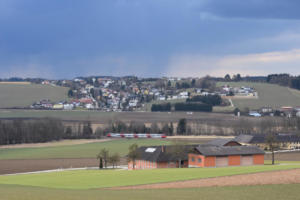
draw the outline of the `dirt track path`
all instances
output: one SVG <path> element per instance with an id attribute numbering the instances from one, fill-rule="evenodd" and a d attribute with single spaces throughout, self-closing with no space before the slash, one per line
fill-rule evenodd
<path id="1" fill-rule="evenodd" d="M 120 187 L 110 188 L 113 189 L 118 189 L 116 190 L 124 189 L 122 190 L 129 189 L 154 189 L 177 188 L 196 188 L 201 187 L 222 186 L 226 186 L 249 185 L 254 185 L 277 184 L 287 184 L 300 183 L 300 169 L 295 169 L 293 170 L 289 170 L 269 172 L 265 172 L 252 174 L 238 175 L 222 177 L 211 178 L 186 181 L 181 181 L 165 183 L 152 184 L 135 186 Z"/>

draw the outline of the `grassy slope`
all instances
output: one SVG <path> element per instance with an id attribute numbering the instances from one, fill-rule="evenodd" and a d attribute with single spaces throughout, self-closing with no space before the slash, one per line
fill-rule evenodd
<path id="1" fill-rule="evenodd" d="M 51 86 L 50 85 L 32 84 L 0 84 L 0 108 L 17 107 L 23 107 L 31 105 L 34 102 L 43 99 L 49 99 L 53 101 L 57 101 L 66 100 L 67 98 L 67 94 L 68 88 Z"/>
<path id="2" fill-rule="evenodd" d="M 81 199 L 90 200 L 128 200 L 126 199 L 145 200 L 161 199 L 170 200 L 178 199 L 185 200 L 193 200 L 197 199 L 206 200 L 260 200 L 294 200 L 299 198 L 299 190 L 300 184 L 292 184 L 288 185 L 269 185 L 222 187 L 194 188 L 196 189 L 170 189 L 148 190 L 128 190 L 122 191 L 100 190 L 70 190 L 54 189 L 30 187 L 0 185 L 0 189 L 1 199 L 10 200 L 54 200 L 83 200 Z"/>
<path id="3" fill-rule="evenodd" d="M 44 110 L 18 110 L 6 109 L 4 110 L 0 110 L 0 118 L 14 118 L 18 117 L 22 118 L 35 117 L 52 117 L 59 118 L 65 120 L 89 120 L 98 123 L 111 123 L 111 121 L 120 120 L 127 122 L 135 121 L 136 122 L 168 122 L 172 121 L 177 123 L 180 118 L 193 119 L 197 119 L 201 118 L 203 119 L 220 117 L 224 118 L 229 116 L 225 114 L 210 113 L 204 112 L 195 112 L 191 115 L 186 112 L 174 112 L 170 113 L 166 112 L 110 112 L 88 111 L 81 111 L 75 110 L 71 111 L 55 110 L 50 111 Z"/>
<path id="4" fill-rule="evenodd" d="M 128 148 L 131 144 L 136 143 L 140 146 L 148 146 L 155 145 L 170 144 L 170 141 L 166 140 L 152 139 L 121 139 L 119 140 L 115 140 L 104 142 L 99 142 L 86 144 L 72 145 L 64 146 L 48 147 L 30 148 L 8 149 L 0 149 L 0 159 L 35 159 L 43 158 L 41 159 L 54 158 L 94 158 L 101 148 L 107 148 L 110 152 L 114 153 L 115 152 L 119 152 L 123 156 L 127 154 Z"/>
<path id="5" fill-rule="evenodd" d="M 239 82 L 231 82 L 227 83 L 223 82 L 218 82 L 217 86 L 221 86 L 227 84 L 231 86 L 239 87 L 242 86 L 247 86 L 254 87 L 258 93 L 259 98 L 257 99 L 233 99 L 234 106 L 239 108 L 243 108 L 248 107 L 251 109 L 258 109 L 264 106 L 271 106 L 275 108 L 279 108 L 282 106 L 300 106 L 300 91 L 299 91 L 273 84 L 261 83 Z"/>
<path id="6" fill-rule="evenodd" d="M 253 173 L 267 171 L 279 170 L 296 168 L 300 168 L 299 164 L 289 164 L 285 165 L 266 165 L 260 166 L 238 167 L 214 168 L 196 168 L 174 169 L 137 170 L 136 171 L 118 170 L 119 171 L 111 170 L 92 170 L 70 171 L 35 174 L 8 176 L 0 176 L 0 184 L 7 184 L 20 185 L 67 189 L 87 189 L 134 185 L 167 182 L 205 178 L 231 175 Z"/>

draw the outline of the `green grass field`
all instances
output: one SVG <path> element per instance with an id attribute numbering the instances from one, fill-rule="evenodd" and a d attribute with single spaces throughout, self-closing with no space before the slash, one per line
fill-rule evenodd
<path id="1" fill-rule="evenodd" d="M 70 189 L 84 189 L 103 188 L 121 186 L 125 186 L 146 184 L 167 182 L 188 180 L 232 175 L 253 173 L 278 170 L 282 170 L 300 168 L 300 164 L 287 164 L 283 165 L 274 165 L 276 166 L 268 165 L 259 166 L 237 167 L 213 168 L 193 168 L 171 169 L 138 170 L 133 171 L 121 170 L 90 170 L 68 171 L 45 173 L 8 176 L 0 176 L 0 184 L 31 186 L 51 188 Z"/>
<path id="2" fill-rule="evenodd" d="M 158 123 L 163 122 L 178 122 L 180 118 L 192 119 L 213 119 L 217 117 L 221 117 L 224 118 L 229 116 L 226 114 L 213 113 L 201 112 L 195 112 L 191 115 L 186 112 L 170 112 L 172 113 L 164 112 L 110 112 L 90 111 L 74 110 L 70 111 L 58 110 L 38 110 L 4 109 L 0 109 L 0 118 L 38 118 L 49 117 L 58 118 L 64 120 L 87 120 L 91 121 L 95 123 L 111 123 L 112 121 L 121 120 L 125 122 L 132 122 L 130 121 L 147 123 L 156 122 Z"/>
<path id="3" fill-rule="evenodd" d="M 283 106 L 300 106 L 300 91 L 277 85 L 273 84 L 262 83 L 240 82 L 219 82 L 218 81 L 217 86 L 221 86 L 226 84 L 232 86 L 236 87 L 247 86 L 253 87 L 258 93 L 258 99 L 234 99 L 232 100 L 235 107 L 237 107 L 241 109 L 243 109 L 247 107 L 251 109 L 258 109 L 264 106 L 270 106 L 274 108 L 279 108 Z"/>
<path id="4" fill-rule="evenodd" d="M 36 159 L 59 158 L 95 158 L 97 153 L 103 148 L 107 148 L 111 153 L 119 152 L 122 157 L 128 153 L 128 148 L 131 144 L 136 143 L 140 146 L 165 145 L 171 144 L 171 141 L 166 140 L 154 139 L 118 139 L 120 140 L 115 140 L 104 142 L 99 142 L 93 143 L 72 145 L 64 146 L 48 147 L 28 148 L 4 149 L 0 149 L 0 160 L 7 159 Z"/>
<path id="5" fill-rule="evenodd" d="M 4 200 L 79 200 L 152 200 L 157 200 L 161 199 L 168 200 L 193 200 L 197 199 L 206 200 L 277 200 L 294 200 L 299 199 L 299 190 L 300 184 L 290 184 L 288 185 L 268 185 L 246 186 L 220 187 L 197 188 L 183 189 L 169 189 L 147 190 L 126 190 L 122 191 L 102 190 L 68 190 L 33 187 L 29 187 L 9 185 L 0 185 L 0 197 Z"/>
<path id="6" fill-rule="evenodd" d="M 25 107 L 29 106 L 36 101 L 44 99 L 49 99 L 52 101 L 58 101 L 65 100 L 69 97 L 67 96 L 68 88 L 63 87 L 59 87 L 47 85 L 37 84 L 1 84 L 0 82 L 0 108 L 21 107 Z"/>

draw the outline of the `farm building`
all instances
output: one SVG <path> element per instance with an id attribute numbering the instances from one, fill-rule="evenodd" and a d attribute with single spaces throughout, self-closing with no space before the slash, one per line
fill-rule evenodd
<path id="1" fill-rule="evenodd" d="M 162 168 L 174 168 L 179 167 L 179 161 L 181 167 L 188 167 L 188 152 L 192 151 L 194 147 L 198 146 L 196 145 L 185 145 L 180 147 L 174 146 L 162 146 L 142 147 L 138 148 L 137 152 L 140 158 L 135 161 L 135 166 L 133 166 L 133 162 L 129 162 L 128 165 L 128 169 L 141 169 Z"/>
<path id="2" fill-rule="evenodd" d="M 257 147 L 249 146 L 201 146 L 194 148 L 194 152 L 188 154 L 189 159 L 188 162 L 188 167 L 215 167 L 236 166 L 260 165 L 264 164 L 264 151 L 263 151 Z"/>
<path id="3" fill-rule="evenodd" d="M 295 134 L 275 134 L 275 141 L 281 149 L 300 149 L 300 136 Z M 243 145 L 254 145 L 259 147 L 263 149 L 267 149 L 268 148 L 267 139 L 265 135 L 261 134 L 257 134 L 255 135 L 240 135 L 235 138 L 235 140 Z"/>
<path id="4" fill-rule="evenodd" d="M 189 167 L 217 167 L 247 165 L 253 165 L 264 164 L 264 152 L 257 147 L 251 146 L 242 146 L 238 142 L 231 140 L 224 139 L 220 140 L 218 140 L 206 144 L 198 145 L 170 146 L 163 146 L 141 147 L 137 149 L 139 157 L 135 162 L 134 166 L 132 161 L 128 163 L 128 169 L 140 169 L 163 168 Z"/>

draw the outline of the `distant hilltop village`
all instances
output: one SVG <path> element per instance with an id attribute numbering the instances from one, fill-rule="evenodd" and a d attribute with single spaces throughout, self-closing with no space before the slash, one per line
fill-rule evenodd
<path id="1" fill-rule="evenodd" d="M 271 83 L 298 89 L 300 88 L 300 81 L 299 77 L 294 77 L 287 74 L 275 74 L 267 76 L 249 77 L 243 77 L 239 74 L 232 76 L 227 75 L 223 78 L 219 78 L 207 76 L 200 78 L 183 78 L 173 77 L 151 78 L 139 78 L 135 76 L 114 77 L 110 76 L 77 77 L 71 80 L 50 80 L 37 78 L 31 79 L 12 78 L 8 79 L 0 80 L 2 82 L 14 83 L 24 81 L 28 83 L 67 87 L 68 88 L 68 98 L 60 101 L 52 101 L 48 99 L 41 99 L 24 108 L 27 109 L 52 110 L 95 110 L 109 112 L 136 111 L 143 111 L 164 112 L 179 111 L 192 112 L 197 111 L 212 112 L 214 107 L 227 108 L 237 115 L 245 114 L 256 117 L 267 115 L 290 116 L 300 116 L 300 108 L 287 105 L 278 107 L 273 107 L 269 105 L 262 106 L 258 109 L 241 109 L 233 105 L 233 99 L 259 99 L 259 94 L 255 88 L 246 84 L 249 83 Z M 243 84 L 234 85 L 235 82 L 242 82 Z"/>

